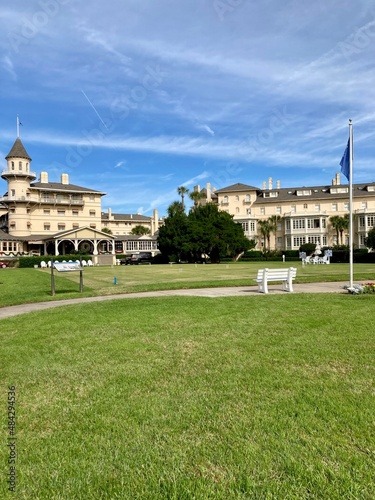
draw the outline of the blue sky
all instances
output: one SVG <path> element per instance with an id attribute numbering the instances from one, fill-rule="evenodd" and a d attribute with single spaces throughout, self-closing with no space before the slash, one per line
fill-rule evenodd
<path id="1" fill-rule="evenodd" d="M 151 214 L 155 207 L 162 216 L 171 202 L 177 199 L 176 187 L 184 185 L 191 190 L 196 183 L 203 187 L 209 182 L 218 189 L 239 182 L 260 187 L 270 176 L 284 187 L 328 184 L 339 169 L 339 163 L 347 142 L 349 117 L 353 120 L 355 147 L 354 182 L 374 182 L 375 134 L 375 4 L 369 0 L 283 0 L 109 0 L 105 2 L 97 0 L 13 0 L 0 8 L 0 75 L 1 79 L 0 156 L 4 158 L 16 138 L 16 114 L 22 122 L 21 139 L 33 160 L 32 169 L 38 173 L 48 171 L 50 181 L 59 181 L 61 172 L 69 173 L 71 183 L 104 191 L 102 209 L 112 208 L 113 212 Z M 6 192 L 6 183 L 0 179 L 0 192 Z"/>

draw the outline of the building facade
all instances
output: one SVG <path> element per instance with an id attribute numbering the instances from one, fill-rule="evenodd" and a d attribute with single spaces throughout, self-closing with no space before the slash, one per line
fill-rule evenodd
<path id="1" fill-rule="evenodd" d="M 147 251 L 157 253 L 157 232 L 162 220 L 155 209 L 152 217 L 136 214 L 114 214 L 111 209 L 104 213 L 101 208 L 101 202 L 104 192 L 71 184 L 67 173 L 61 174 L 60 182 L 49 182 L 48 172 L 41 172 L 38 182 L 36 172 L 31 170 L 31 159 L 18 136 L 6 158 L 6 167 L 0 175 L 7 182 L 8 190 L 0 199 L 0 255 L 31 253 L 42 255 L 51 254 L 55 255 L 68 253 L 72 251 L 84 251 L 97 256 L 101 253 L 126 254 Z M 343 216 L 349 212 L 349 186 L 341 183 L 340 174 L 336 174 L 330 185 L 304 187 L 282 188 L 278 180 L 274 186 L 271 178 L 260 188 L 245 184 L 237 183 L 217 190 L 208 183 L 203 190 L 198 185 L 193 189 L 201 194 L 197 199 L 197 204 L 214 203 L 221 209 L 231 214 L 236 222 L 241 223 L 246 236 L 256 241 L 259 250 L 268 246 L 261 232 L 261 221 L 276 220 L 276 231 L 270 234 L 269 248 L 276 250 L 297 250 L 304 243 L 318 243 L 322 246 L 332 246 L 342 243 L 347 244 L 347 234 L 344 234 L 344 241 L 340 241 L 330 218 L 335 215 Z M 369 230 L 375 226 L 375 183 L 353 184 L 354 245 L 362 249 Z M 137 236 L 130 234 L 136 225 L 148 229 L 148 234 Z"/>
<path id="2" fill-rule="evenodd" d="M 274 250 L 298 250 L 303 243 L 318 243 L 322 246 L 331 246 L 348 243 L 348 235 L 344 233 L 344 242 L 340 241 L 330 218 L 335 215 L 342 216 L 349 213 L 349 186 L 341 183 L 340 176 L 338 172 L 330 185 L 325 185 L 305 187 L 281 188 L 279 180 L 274 187 L 272 178 L 268 178 L 268 185 L 264 182 L 262 189 L 249 185 L 238 183 L 216 190 L 209 185 L 200 191 L 205 194 L 209 192 L 209 197 L 205 196 L 204 202 L 208 199 L 233 216 L 234 220 L 241 224 L 247 237 L 257 242 L 257 249 L 262 250 L 267 243 L 261 235 L 260 222 L 272 218 L 278 220 L 276 232 L 271 234 L 270 248 Z M 365 248 L 365 239 L 375 224 L 375 183 L 353 184 L 353 220 L 354 246 L 360 248 Z M 201 190 L 198 185 L 195 190 Z"/>
<path id="3" fill-rule="evenodd" d="M 60 182 L 49 182 L 48 172 L 41 172 L 38 182 L 36 172 L 31 170 L 31 159 L 18 136 L 6 158 L 6 167 L 1 173 L 1 178 L 7 182 L 8 190 L 0 199 L 0 254 L 9 255 L 28 253 L 43 255 L 50 254 L 55 255 L 66 254 L 72 251 L 80 251 L 97 255 L 101 253 L 130 253 L 136 249 L 143 250 L 143 246 L 155 253 L 157 249 L 155 233 L 158 229 L 159 221 L 156 210 L 152 218 L 136 214 L 123 215 L 102 212 L 101 199 L 106 193 L 99 191 L 71 184 L 67 173 L 61 174 Z M 130 237 L 131 230 L 139 225 L 147 228 L 151 235 Z"/>

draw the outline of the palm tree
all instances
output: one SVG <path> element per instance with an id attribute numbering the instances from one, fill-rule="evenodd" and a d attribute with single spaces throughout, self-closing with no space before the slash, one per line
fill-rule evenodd
<path id="1" fill-rule="evenodd" d="M 340 243 L 342 246 L 343 242 L 343 232 L 348 229 L 349 225 L 349 214 L 345 214 L 344 216 L 334 215 L 336 216 L 331 216 L 329 219 L 333 228 L 336 230 L 337 240 L 338 245 L 339 243 L 339 235 L 340 237 Z"/>
<path id="2" fill-rule="evenodd" d="M 181 201 L 183 208 L 184 210 L 185 208 L 184 199 L 186 194 L 189 192 L 189 189 L 184 186 L 181 186 L 177 188 L 178 195 L 179 194 L 181 197 Z"/>
<path id="3" fill-rule="evenodd" d="M 268 220 L 270 227 L 270 232 L 275 234 L 275 250 L 277 249 L 277 245 L 276 236 L 277 228 L 278 224 L 282 221 L 282 217 L 279 215 L 271 215 Z"/>
<path id="4" fill-rule="evenodd" d="M 270 236 L 272 229 L 269 219 L 265 220 L 258 220 L 259 229 L 261 234 L 264 239 L 264 250 L 267 250 L 267 243 L 268 245 L 268 251 L 270 248 Z"/>
<path id="5" fill-rule="evenodd" d="M 190 193 L 189 196 L 194 203 L 194 208 L 195 208 L 199 205 L 199 201 L 205 197 L 204 193 L 198 191 L 194 191 Z"/>

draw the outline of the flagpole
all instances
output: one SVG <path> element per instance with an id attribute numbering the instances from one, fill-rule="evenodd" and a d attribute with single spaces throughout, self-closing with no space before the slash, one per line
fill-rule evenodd
<path id="1" fill-rule="evenodd" d="M 17 114 L 17 138 L 19 138 L 20 134 L 20 124 L 19 117 Z"/>
<path id="2" fill-rule="evenodd" d="M 353 166 L 353 130 L 352 121 L 353 120 L 349 119 L 349 173 L 349 191 L 350 195 L 349 200 L 349 263 L 350 283 L 350 287 L 353 287 L 353 192 L 352 188 Z"/>

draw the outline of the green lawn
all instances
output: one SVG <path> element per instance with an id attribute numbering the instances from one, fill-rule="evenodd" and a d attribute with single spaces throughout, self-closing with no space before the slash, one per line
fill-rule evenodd
<path id="1" fill-rule="evenodd" d="M 216 299 L 171 297 L 121 300 L 71 306 L 5 319 L 0 322 L 0 377 L 2 390 L 1 463 L 0 498 L 39 499 L 373 499 L 375 495 L 374 357 L 375 339 L 372 326 L 375 319 L 374 297 L 370 295 L 356 296 L 345 294 L 287 294 Z M 15 494 L 8 494 L 6 480 L 8 466 L 6 400 L 8 385 L 16 385 L 17 439 L 17 487 Z M 115 269 L 121 279 L 137 281 L 153 270 L 145 267 Z M 91 270 L 84 273 L 87 280 L 112 289 L 103 270 Z M 71 294 L 70 280 L 66 278 L 59 284 L 66 294 Z M 37 280 L 46 277 L 40 271 L 26 270 Z M 183 280 L 176 267 L 176 282 Z"/>
<path id="2" fill-rule="evenodd" d="M 82 296 L 105 295 L 154 290 L 224 286 L 242 286 L 255 284 L 252 280 L 256 275 L 258 269 L 266 267 L 272 268 L 293 266 L 297 267 L 297 282 L 342 281 L 349 281 L 349 268 L 348 264 L 312 265 L 301 266 L 301 263 L 257 262 L 253 263 L 234 263 L 214 265 L 177 265 L 152 265 L 85 268 L 83 273 L 84 277 L 84 294 L 79 294 L 79 272 L 63 273 L 55 272 L 56 286 L 56 297 L 51 297 L 50 271 L 38 269 L 0 269 L 0 306 L 42 301 L 64 299 Z M 354 269 L 354 277 L 357 282 L 375 280 L 375 264 L 355 264 Z M 113 284 L 116 277 L 117 285 Z"/>

